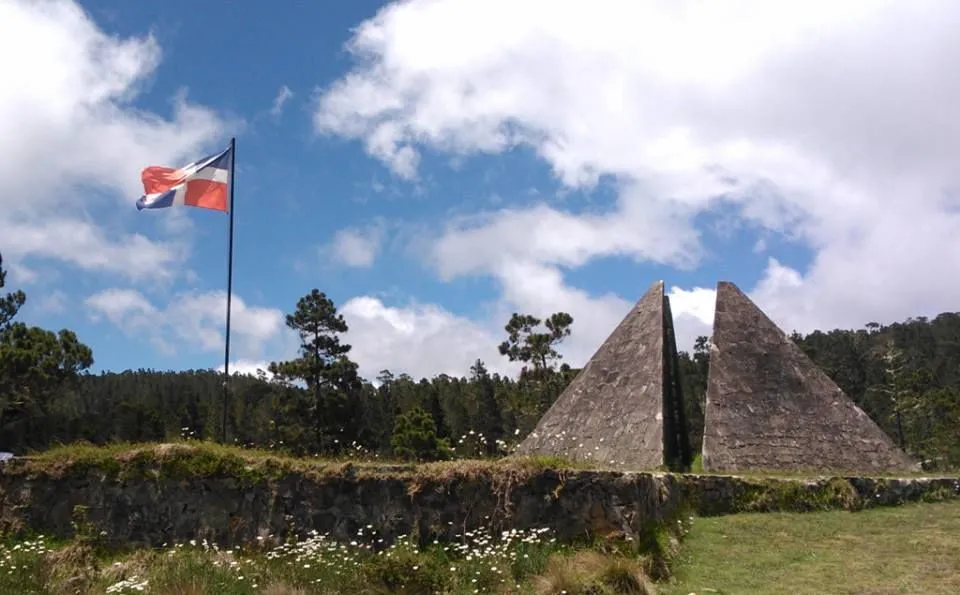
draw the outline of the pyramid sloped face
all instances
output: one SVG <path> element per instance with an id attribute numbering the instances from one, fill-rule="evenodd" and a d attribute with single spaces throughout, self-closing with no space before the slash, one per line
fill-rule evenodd
<path id="1" fill-rule="evenodd" d="M 703 445 L 703 467 L 708 472 L 734 472 L 767 470 L 871 472 L 913 470 L 917 467 L 872 420 L 748 298 L 732 283 L 721 281 L 718 285 L 708 380 Z"/>
<path id="2" fill-rule="evenodd" d="M 663 283 L 658 281 L 641 298 L 541 419 L 536 428 L 518 447 L 517 454 L 561 456 L 572 460 L 591 461 L 616 468 L 640 470 L 657 468 L 664 463 L 663 411 L 664 407 L 664 306 Z"/>

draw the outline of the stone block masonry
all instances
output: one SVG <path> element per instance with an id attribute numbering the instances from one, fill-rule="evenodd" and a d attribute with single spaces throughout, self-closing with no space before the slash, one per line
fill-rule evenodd
<path id="1" fill-rule="evenodd" d="M 604 466 L 625 470 L 686 469 L 691 461 L 686 421 L 683 415 L 682 395 L 676 373 L 676 349 L 668 298 L 664 294 L 664 284 L 660 280 L 650 287 L 545 414 L 531 433 L 518 447 L 518 455 L 551 455 L 577 461 L 591 461 Z"/>
<path id="2" fill-rule="evenodd" d="M 705 424 L 702 453 L 704 471 L 712 472 L 751 472 L 776 471 L 861 474 L 866 473 L 914 471 L 920 469 L 868 415 L 853 403 L 834 382 L 749 299 L 733 283 L 719 282 L 717 290 L 705 410 Z"/>

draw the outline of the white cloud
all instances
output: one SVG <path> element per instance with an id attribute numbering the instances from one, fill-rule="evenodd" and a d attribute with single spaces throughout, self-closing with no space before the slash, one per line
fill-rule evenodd
<path id="1" fill-rule="evenodd" d="M 87 298 L 85 302 L 94 320 L 105 318 L 133 337 L 140 337 L 169 353 L 184 347 L 192 351 L 215 353 L 224 349 L 225 336 L 223 332 L 226 309 L 226 292 L 184 293 L 172 297 L 165 308 L 159 309 L 137 290 L 113 288 L 101 291 Z M 248 306 L 239 296 L 233 295 L 231 307 L 231 349 L 246 359 L 262 357 L 266 348 L 271 342 L 282 339 L 284 315 L 280 310 Z"/>
<path id="2" fill-rule="evenodd" d="M 575 367 L 583 365 L 621 321 L 640 296 L 648 287 L 644 286 L 637 295 L 628 300 L 610 293 L 597 296 L 565 284 L 562 275 L 558 269 L 528 261 L 517 261 L 504 265 L 497 273 L 502 285 L 502 300 L 498 307 L 500 326 L 506 323 L 512 310 L 544 318 L 555 312 L 564 311 L 573 317 L 572 333 L 559 350 L 564 356 L 564 361 Z"/>
<path id="3" fill-rule="evenodd" d="M 65 293 L 59 290 L 53 290 L 52 292 L 40 295 L 33 306 L 35 311 L 51 314 L 56 314 L 63 313 L 67 308 L 68 298 Z"/>
<path id="4" fill-rule="evenodd" d="M 956 308 L 960 295 L 960 217 L 956 195 L 960 177 L 955 158 L 960 152 L 960 48 L 954 33 L 960 26 L 960 5 L 952 1 L 880 2 L 869 0 L 794 2 L 739 1 L 718 3 L 601 0 L 597 2 L 472 0 L 450 3 L 416 0 L 391 4 L 357 28 L 348 48 L 358 58 L 355 69 L 318 94 L 314 122 L 317 132 L 355 138 L 400 176 L 414 179 L 423 148 L 461 156 L 477 152 L 500 153 L 518 145 L 530 146 L 568 187 L 588 187 L 605 174 L 617 179 L 618 201 L 609 213 L 573 213 L 553 204 L 504 211 L 451 225 L 437 240 L 430 259 L 442 278 L 490 274 L 503 284 L 503 307 L 519 306 L 540 313 L 569 308 L 583 337 L 568 346 L 572 354 L 584 354 L 601 340 L 633 299 L 589 295 L 565 285 L 560 267 L 578 267 L 595 258 L 617 255 L 677 266 L 696 266 L 703 251 L 693 220 L 696 215 L 722 207 L 769 239 L 782 235 L 803 243 L 816 255 L 808 268 L 794 272 L 773 260 L 751 295 L 785 330 L 860 325 L 872 319 L 889 321 Z M 694 325 L 702 323 L 706 293 L 677 294 L 674 311 Z M 638 294 L 654 279 L 637 282 Z"/>
<path id="5" fill-rule="evenodd" d="M 496 347 L 502 339 L 488 328 L 463 317 L 457 316 L 435 305 L 415 304 L 400 308 L 386 306 L 379 298 L 364 296 L 354 298 L 344 303 L 340 309 L 350 328 L 344 340 L 354 346 L 349 355 L 359 366 L 361 375 L 372 381 L 382 369 L 388 369 L 397 374 L 403 372 L 417 378 L 443 373 L 462 377 L 477 358 L 483 359 L 489 369 L 496 371 L 514 370 L 498 352 Z"/>
<path id="6" fill-rule="evenodd" d="M 268 370 L 269 362 L 265 360 L 239 360 L 230 362 L 230 375 L 247 375 L 256 377 L 262 371 L 267 379 L 272 379 L 273 375 Z M 224 368 L 223 363 L 213 369 L 223 374 Z"/>
<path id="7" fill-rule="evenodd" d="M 349 267 L 362 268 L 368 268 L 373 265 L 379 252 L 383 240 L 384 230 L 381 225 L 371 225 L 364 228 L 348 228 L 337 231 L 330 243 L 321 249 L 321 256 L 330 258 L 338 263 Z"/>
<path id="8" fill-rule="evenodd" d="M 139 326 L 137 319 L 138 316 L 157 314 L 157 310 L 141 292 L 128 289 L 106 289 L 87 298 L 86 304 L 98 314 L 102 315 L 115 324 L 130 327 L 130 325 Z"/>
<path id="9" fill-rule="evenodd" d="M 174 274 L 173 265 L 185 260 L 187 250 L 183 244 L 155 242 L 138 233 L 128 234 L 116 233 L 110 234 L 91 222 L 79 219 L 55 218 L 47 220 L 34 220 L 27 218 L 5 219 L 0 216 L 0 235 L 3 239 L 4 253 L 21 259 L 29 257 L 53 259 L 87 269 L 122 274 L 134 280 L 156 279 L 166 279 Z"/>
<path id="10" fill-rule="evenodd" d="M 101 31 L 77 3 L 61 0 L 38 2 L 14 0 L 0 3 L 0 20 L 4 25 L 4 35 L 0 36 L 0 69 L 4 74 L 4 84 L 0 88 L 0 234 L 6 251 L 18 251 L 23 258 L 41 257 L 55 259 L 77 266 L 142 277 L 143 259 L 153 259 L 153 271 L 165 275 L 180 256 L 173 247 L 137 234 L 126 235 L 116 217 L 90 222 L 89 213 L 101 206 L 128 208 L 135 217 L 133 203 L 142 191 L 140 169 L 149 164 L 176 164 L 194 157 L 222 133 L 225 123 L 209 109 L 189 103 L 182 91 L 173 98 L 170 120 L 141 109 L 132 103 L 161 61 L 161 50 L 152 36 L 120 38 Z"/>
<path id="11" fill-rule="evenodd" d="M 120 328 L 127 334 L 148 342 L 161 351 L 167 354 L 172 354 L 176 351 L 164 338 L 164 329 L 159 325 L 162 323 L 161 314 L 146 297 L 139 292 L 131 289 L 120 289 L 115 288 L 104 290 L 88 297 L 85 302 L 92 320 L 98 321 L 104 318 Z"/>
<path id="12" fill-rule="evenodd" d="M 539 263 L 572 267 L 582 266 L 590 260 L 601 256 L 623 254 L 684 266 L 694 263 L 699 253 L 696 234 L 668 213 L 658 218 L 657 212 L 663 210 L 654 201 L 633 197 L 644 206 L 649 218 L 627 218 L 622 211 L 599 214 L 575 214 L 561 212 L 544 203 L 525 209 L 505 209 L 494 214 L 468 218 L 453 222 L 433 246 L 433 260 L 442 278 L 450 278 L 464 274 L 490 272 L 505 264 L 528 259 Z"/>
<path id="13" fill-rule="evenodd" d="M 678 287 L 670 287 L 667 293 L 669 297 L 677 346 L 678 350 L 692 351 L 697 336 L 710 336 L 712 332 L 716 295 L 716 288 L 705 288 L 697 287 L 689 291 Z"/>
<path id="14" fill-rule="evenodd" d="M 278 117 L 282 114 L 285 105 L 294 95 L 293 91 L 288 86 L 283 85 L 278 91 L 273 101 L 270 112 L 273 116 Z"/>
<path id="15" fill-rule="evenodd" d="M 9 262 L 4 260 L 4 266 L 9 274 L 6 280 L 7 286 L 18 286 L 35 282 L 39 279 L 40 275 L 36 270 L 27 267 L 15 261 Z"/>

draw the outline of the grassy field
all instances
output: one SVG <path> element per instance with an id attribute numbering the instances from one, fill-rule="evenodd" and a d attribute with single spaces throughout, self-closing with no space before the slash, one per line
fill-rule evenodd
<path id="1" fill-rule="evenodd" d="M 661 593 L 686 595 L 690 593 L 749 594 L 843 594 L 878 595 L 906 593 L 927 595 L 960 593 L 960 500 L 942 503 L 916 504 L 851 513 L 839 511 L 810 514 L 747 514 L 697 519 L 686 538 L 674 568 L 674 580 L 661 586 Z"/>

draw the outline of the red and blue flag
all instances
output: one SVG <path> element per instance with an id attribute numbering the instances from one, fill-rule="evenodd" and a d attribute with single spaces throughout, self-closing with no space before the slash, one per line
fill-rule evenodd
<path id="1" fill-rule="evenodd" d="M 176 169 L 162 166 L 151 166 L 144 168 L 141 175 L 145 194 L 136 201 L 137 210 L 165 208 L 176 206 L 192 206 L 226 212 L 228 208 L 228 196 L 233 155 L 231 147 L 219 153 L 206 157 Z"/>

